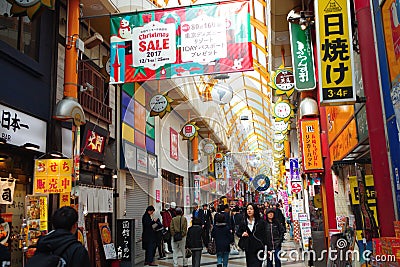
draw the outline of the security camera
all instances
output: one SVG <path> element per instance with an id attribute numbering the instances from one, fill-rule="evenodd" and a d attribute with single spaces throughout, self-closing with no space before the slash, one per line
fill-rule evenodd
<path id="1" fill-rule="evenodd" d="M 88 91 L 92 92 L 94 88 L 95 87 L 88 82 L 85 82 L 85 86 L 81 85 L 80 88 L 80 92 L 83 92 Z"/>

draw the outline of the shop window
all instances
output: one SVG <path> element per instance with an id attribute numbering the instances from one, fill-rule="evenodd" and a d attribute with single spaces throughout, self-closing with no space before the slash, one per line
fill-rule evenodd
<path id="1" fill-rule="evenodd" d="M 163 202 L 165 203 L 169 203 L 173 201 L 176 202 L 177 206 L 183 206 L 183 176 L 178 175 L 165 170 L 162 170 L 162 174 L 163 180 L 162 179 L 163 186 L 162 184 L 163 192 Z"/>
<path id="2" fill-rule="evenodd" d="M 5 1 L 1 1 L 0 8 L 0 41 L 6 43 L 22 53 L 25 54 L 38 62 L 39 35 L 40 29 L 40 17 L 35 19 L 32 22 L 27 16 L 21 17 L 11 17 L 10 10 L 12 5 Z"/>

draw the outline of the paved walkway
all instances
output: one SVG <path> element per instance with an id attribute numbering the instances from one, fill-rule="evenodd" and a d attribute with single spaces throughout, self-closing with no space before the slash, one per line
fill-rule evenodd
<path id="1" fill-rule="evenodd" d="M 228 263 L 228 267 L 241 267 L 246 266 L 245 257 L 244 252 L 240 252 L 239 255 L 230 255 L 229 261 Z M 201 266 L 217 266 L 217 260 L 215 255 L 209 255 L 204 249 L 201 259 Z M 306 263 L 299 261 L 292 261 L 285 257 L 282 261 L 282 266 L 295 267 L 307 267 Z M 161 267 L 165 266 L 169 267 L 173 266 L 172 254 L 167 254 L 167 258 L 162 260 L 157 260 L 156 263 Z M 297 248 L 295 244 L 291 241 L 285 241 L 282 245 L 282 250 L 287 251 L 296 250 Z M 180 266 L 182 266 L 182 259 L 180 256 L 179 261 Z M 188 261 L 188 265 L 191 266 L 191 257 Z M 138 267 L 143 265 L 143 263 L 136 265 Z M 156 253 L 156 257 L 159 255 Z"/>

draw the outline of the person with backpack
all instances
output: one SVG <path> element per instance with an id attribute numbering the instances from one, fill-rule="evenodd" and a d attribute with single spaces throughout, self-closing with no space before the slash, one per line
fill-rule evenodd
<path id="1" fill-rule="evenodd" d="M 34 255 L 27 263 L 26 267 L 86 267 L 91 266 L 87 250 L 77 239 L 75 235 L 78 228 L 78 213 L 73 207 L 65 206 L 55 211 L 52 217 L 52 223 L 55 230 L 51 231 L 47 235 L 40 237 L 37 243 L 37 248 Z"/>

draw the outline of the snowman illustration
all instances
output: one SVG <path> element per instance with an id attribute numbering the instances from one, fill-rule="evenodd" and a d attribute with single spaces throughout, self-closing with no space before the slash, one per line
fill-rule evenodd
<path id="1" fill-rule="evenodd" d="M 125 18 L 124 18 L 120 21 L 120 25 L 118 31 L 118 37 L 120 37 L 122 39 L 127 39 L 131 38 L 131 27 L 129 25 L 129 18 L 127 17 Z"/>

